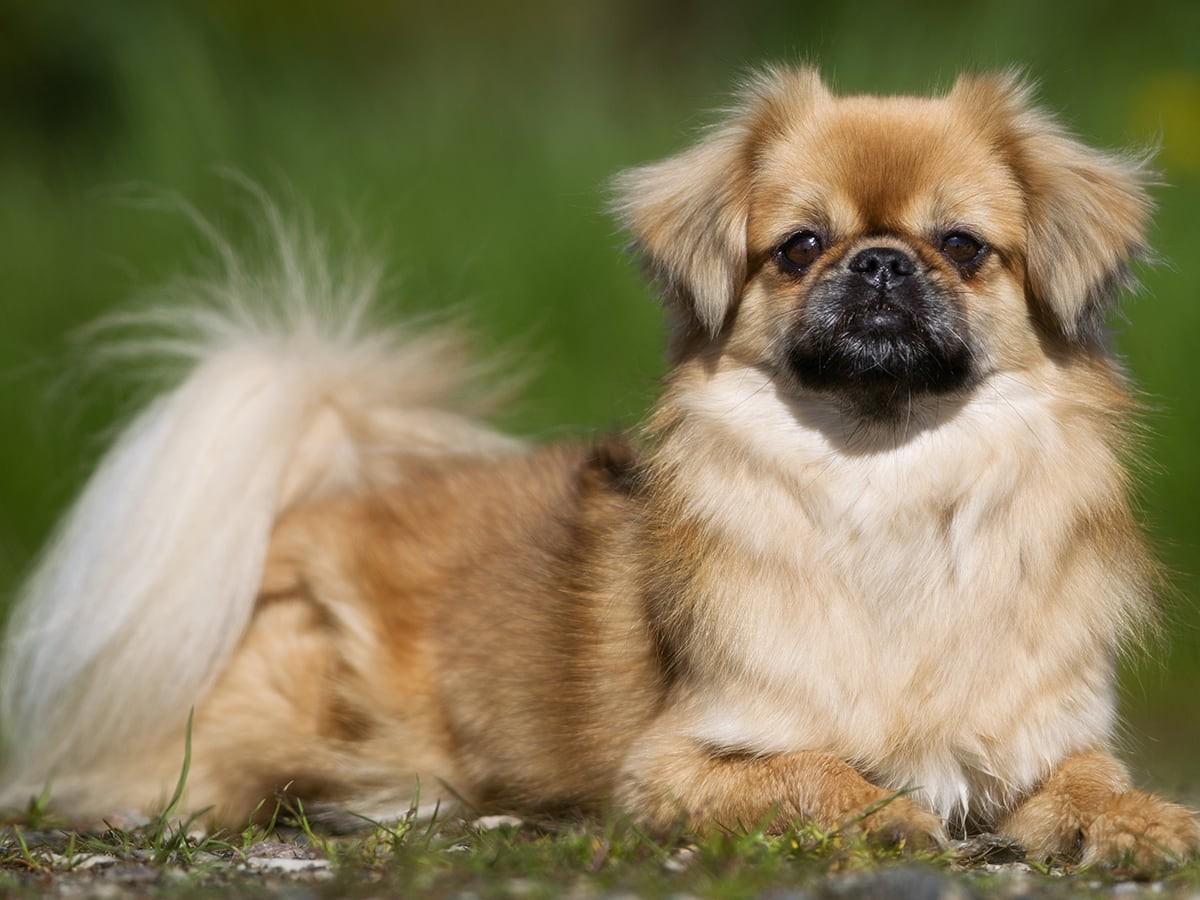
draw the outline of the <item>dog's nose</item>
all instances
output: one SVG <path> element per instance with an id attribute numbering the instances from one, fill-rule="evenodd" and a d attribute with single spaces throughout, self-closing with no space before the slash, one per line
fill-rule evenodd
<path id="1" fill-rule="evenodd" d="M 858 274 L 871 285 L 880 290 L 887 290 L 914 274 L 916 268 L 914 259 L 903 251 L 895 248 L 879 246 L 865 249 L 854 255 L 847 266 L 850 271 Z"/>

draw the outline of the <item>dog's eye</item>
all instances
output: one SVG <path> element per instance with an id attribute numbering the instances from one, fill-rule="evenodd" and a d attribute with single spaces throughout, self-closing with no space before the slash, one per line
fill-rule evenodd
<path id="1" fill-rule="evenodd" d="M 960 267 L 968 267 L 979 259 L 983 250 L 982 243 L 970 235 L 962 232 L 951 232 L 943 237 L 941 250 L 944 255 Z"/>
<path id="2" fill-rule="evenodd" d="M 781 264 L 785 269 L 795 272 L 802 271 L 810 266 L 823 252 L 823 247 L 820 237 L 812 231 L 803 231 L 794 235 L 781 245 L 777 252 L 777 256 Z"/>

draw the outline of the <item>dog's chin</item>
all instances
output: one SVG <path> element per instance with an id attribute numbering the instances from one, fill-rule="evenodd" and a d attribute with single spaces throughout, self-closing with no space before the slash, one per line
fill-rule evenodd
<path id="1" fill-rule="evenodd" d="M 904 313 L 889 313 L 840 322 L 832 332 L 808 328 L 795 335 L 787 350 L 787 367 L 803 388 L 840 398 L 857 414 L 874 419 L 887 419 L 904 414 L 915 398 L 952 394 L 966 388 L 973 379 L 971 352 L 965 339 L 957 333 L 936 334 L 912 320 L 896 322 Z"/>

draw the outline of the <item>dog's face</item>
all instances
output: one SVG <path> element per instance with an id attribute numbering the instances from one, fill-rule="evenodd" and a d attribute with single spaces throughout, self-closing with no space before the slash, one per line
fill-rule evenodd
<path id="1" fill-rule="evenodd" d="M 810 70 L 768 73 L 752 84 L 738 113 L 694 148 L 670 160 L 626 173 L 619 182 L 622 213 L 644 258 L 663 285 L 675 319 L 675 354 L 720 353 L 752 366 L 765 367 L 796 391 L 814 391 L 841 398 L 862 415 L 886 418 L 917 395 L 963 392 L 994 372 L 1019 369 L 1051 353 L 1094 353 L 1103 346 L 1103 316 L 1132 256 L 1141 251 L 1148 209 L 1144 172 L 1132 162 L 1102 156 L 1069 139 L 1052 121 L 1029 107 L 1027 90 L 1011 76 L 964 79 L 940 99 L 833 97 Z"/>
<path id="2" fill-rule="evenodd" d="M 748 278 L 730 338 L 752 356 L 757 342 L 766 362 L 788 373 L 806 388 L 850 393 L 859 406 L 884 410 L 892 399 L 912 392 L 948 393 L 970 383 L 998 352 L 1019 356 L 1031 332 L 1023 326 L 1024 304 L 1020 273 L 1012 264 L 1019 256 L 1023 220 L 1020 188 L 987 144 L 954 120 L 954 109 L 944 102 L 858 99 L 826 104 L 776 140 L 766 140 L 751 189 L 748 220 Z"/>

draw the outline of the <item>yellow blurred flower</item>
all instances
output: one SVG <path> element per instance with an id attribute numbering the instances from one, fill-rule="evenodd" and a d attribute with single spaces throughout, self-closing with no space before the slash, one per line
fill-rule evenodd
<path id="1" fill-rule="evenodd" d="M 1200 73 L 1184 70 L 1169 70 L 1155 73 L 1144 82 L 1136 95 L 1132 111 L 1135 132 L 1158 135 L 1162 145 L 1158 164 L 1168 171 L 1194 173 L 1200 171 Z"/>

